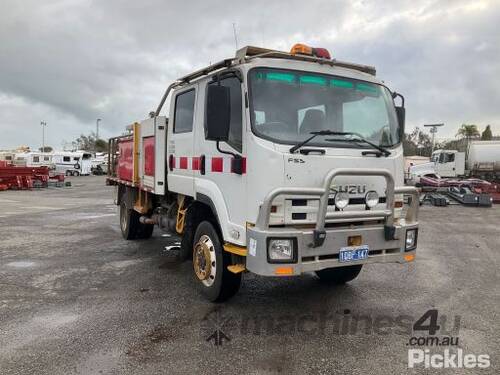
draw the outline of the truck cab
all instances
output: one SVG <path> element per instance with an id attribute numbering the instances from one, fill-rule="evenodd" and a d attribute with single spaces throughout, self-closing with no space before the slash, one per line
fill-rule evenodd
<path id="1" fill-rule="evenodd" d="M 406 262 L 414 260 L 417 243 L 418 224 L 417 219 L 418 202 L 416 189 L 403 186 L 404 168 L 402 142 L 404 131 L 404 104 L 396 107 L 395 100 L 400 96 L 375 77 L 375 68 L 332 60 L 326 50 L 297 45 L 288 53 L 245 46 L 236 56 L 180 79 L 169 88 L 156 112 L 142 124 L 136 124 L 132 136 L 126 140 L 139 154 L 136 173 L 132 170 L 129 184 L 121 183 L 119 177 L 111 175 L 109 181 L 120 186 L 117 201 L 124 211 L 122 230 L 127 235 L 127 223 L 137 223 L 136 233 L 144 233 L 144 226 L 154 224 L 183 235 L 181 256 L 193 259 L 193 268 L 202 290 L 211 301 L 227 299 L 237 291 L 243 271 L 266 276 L 295 276 L 315 271 L 321 281 L 342 283 L 355 279 L 364 264 L 382 262 Z M 148 143 L 157 161 L 145 176 Z M 160 112 L 168 95 L 171 103 L 167 117 Z M 161 196 L 148 200 L 143 198 L 147 193 Z M 409 207 L 403 211 L 405 196 L 409 196 Z M 148 131 L 139 136 L 141 125 Z M 111 144 L 120 144 L 120 139 L 114 139 Z M 121 162 L 110 160 L 110 166 Z M 146 181 L 147 189 L 140 188 Z"/>
<path id="2" fill-rule="evenodd" d="M 430 161 L 434 163 L 435 173 L 442 177 L 456 177 L 465 175 L 465 152 L 459 152 L 456 150 L 442 150 L 440 149 L 433 152 L 433 153 Z"/>

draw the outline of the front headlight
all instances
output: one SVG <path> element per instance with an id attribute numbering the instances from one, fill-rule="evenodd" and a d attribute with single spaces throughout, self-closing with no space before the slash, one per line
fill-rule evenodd
<path id="1" fill-rule="evenodd" d="M 414 250 L 415 249 L 417 245 L 417 241 L 418 229 L 414 228 L 415 229 L 409 229 L 406 231 L 405 250 L 406 251 Z"/>
<path id="2" fill-rule="evenodd" d="M 269 239 L 268 246 L 268 259 L 270 263 L 291 262 L 295 262 L 295 258 L 294 239 Z"/>
<path id="3" fill-rule="evenodd" d="M 337 192 L 334 199 L 335 206 L 339 209 L 344 209 L 349 203 L 349 194 L 344 192 Z"/>
<path id="4" fill-rule="evenodd" d="M 365 196 L 365 202 L 367 207 L 371 208 L 376 206 L 379 202 L 379 197 L 376 191 L 368 191 Z"/>

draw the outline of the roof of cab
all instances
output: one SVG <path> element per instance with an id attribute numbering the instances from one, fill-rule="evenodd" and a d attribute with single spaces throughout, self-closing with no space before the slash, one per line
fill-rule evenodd
<path id="1" fill-rule="evenodd" d="M 352 63 L 341 61 L 334 59 L 327 59 L 319 57 L 290 53 L 251 46 L 247 46 L 238 50 L 234 58 L 225 59 L 209 66 L 198 70 L 180 78 L 177 81 L 179 85 L 185 84 L 214 72 L 227 68 L 233 67 L 258 60 L 266 59 L 266 61 L 274 61 L 276 65 L 283 65 L 282 60 L 289 60 L 297 62 L 296 66 L 306 66 L 310 67 L 310 63 L 315 63 L 325 68 L 320 70 L 327 72 L 332 73 L 331 67 L 340 72 L 360 72 L 365 79 L 371 76 L 371 81 L 376 74 L 376 69 L 371 66 Z"/>

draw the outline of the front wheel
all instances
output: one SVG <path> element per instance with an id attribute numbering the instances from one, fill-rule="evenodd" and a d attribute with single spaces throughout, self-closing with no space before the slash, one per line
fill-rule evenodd
<path id="1" fill-rule="evenodd" d="M 195 233 L 193 245 L 193 265 L 195 274 L 203 293 L 207 299 L 213 302 L 222 302 L 232 297 L 238 292 L 241 282 L 241 274 L 235 274 L 226 269 L 231 263 L 231 257 L 229 253 L 223 251 L 220 236 L 212 224 L 207 221 L 203 221 L 198 226 Z"/>
<path id="2" fill-rule="evenodd" d="M 319 277 L 320 281 L 331 284 L 344 284 L 355 279 L 359 274 L 363 265 L 352 265 L 354 266 L 337 267 L 333 268 L 329 268 L 321 270 L 315 272 L 318 277 Z"/>

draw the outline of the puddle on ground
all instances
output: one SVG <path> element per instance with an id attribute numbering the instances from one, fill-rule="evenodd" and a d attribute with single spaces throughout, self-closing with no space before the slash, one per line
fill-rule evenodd
<path id="1" fill-rule="evenodd" d="M 180 251 L 179 250 L 181 249 L 180 244 L 181 243 L 176 243 L 175 245 L 165 246 L 164 248 L 164 252 Z"/>
<path id="2" fill-rule="evenodd" d="M 35 264 L 35 262 L 27 261 L 14 261 L 16 262 L 11 262 L 6 264 L 6 266 L 18 268 L 26 268 L 33 267 Z"/>

